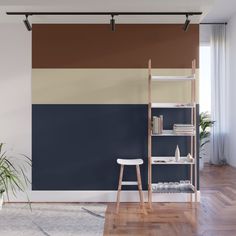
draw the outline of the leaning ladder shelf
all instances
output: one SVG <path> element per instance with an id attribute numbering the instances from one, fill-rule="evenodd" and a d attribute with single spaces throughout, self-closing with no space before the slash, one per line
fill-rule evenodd
<path id="1" fill-rule="evenodd" d="M 159 108 L 171 108 L 175 109 L 178 108 L 182 108 L 191 109 L 191 124 L 196 128 L 196 82 L 195 78 L 196 64 L 196 60 L 192 60 L 192 71 L 191 75 L 185 76 L 164 76 L 152 75 L 151 70 L 151 60 L 149 60 L 148 65 L 148 200 L 150 208 L 152 204 L 152 194 L 157 192 L 158 193 L 165 193 L 165 191 L 153 191 L 152 174 L 152 165 L 187 165 L 190 169 L 190 176 L 191 186 L 189 190 L 184 193 L 190 193 L 190 200 L 192 203 L 192 193 L 196 194 L 195 195 L 195 202 L 197 202 L 197 139 L 196 132 L 192 135 L 186 134 L 187 135 L 181 134 L 181 135 L 173 133 L 173 130 L 163 130 L 163 134 L 152 134 L 152 109 Z M 182 161 L 176 162 L 174 157 L 154 157 L 152 154 L 152 138 L 159 137 L 162 136 L 190 136 L 191 140 L 191 154 L 193 158 L 193 162 Z M 189 81 L 191 84 L 191 103 L 152 103 L 152 82 L 156 81 L 160 82 L 181 81 Z M 166 162 L 161 160 L 166 159 Z M 176 193 L 182 193 L 180 191 Z"/>

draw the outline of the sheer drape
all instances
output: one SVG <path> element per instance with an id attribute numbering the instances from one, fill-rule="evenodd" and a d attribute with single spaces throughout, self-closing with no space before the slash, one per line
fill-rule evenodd
<path id="1" fill-rule="evenodd" d="M 227 85 L 228 85 L 226 73 L 226 25 L 212 25 L 211 44 L 211 97 L 211 104 L 212 102 L 211 112 L 212 118 L 215 122 L 215 123 L 212 129 L 211 142 L 211 151 L 210 162 L 217 165 L 219 164 L 223 164 L 226 162 L 227 150 L 226 146 L 227 144 L 227 109 L 228 103 L 227 96 L 228 98 L 227 89 Z"/>

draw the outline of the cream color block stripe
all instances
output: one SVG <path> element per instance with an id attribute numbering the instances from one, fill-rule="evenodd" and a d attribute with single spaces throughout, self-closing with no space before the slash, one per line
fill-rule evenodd
<path id="1" fill-rule="evenodd" d="M 147 69 L 32 69 L 32 103 L 35 104 L 147 104 L 147 87 L 148 81 L 147 77 L 148 73 Z M 190 82 L 153 82 L 153 102 L 190 102 Z M 191 75 L 191 69 L 152 69 L 153 75 Z M 198 96 L 198 76 L 199 72 L 197 69 L 197 94 Z"/>

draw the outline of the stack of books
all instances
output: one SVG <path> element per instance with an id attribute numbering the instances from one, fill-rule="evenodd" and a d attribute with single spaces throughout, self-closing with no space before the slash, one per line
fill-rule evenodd
<path id="1" fill-rule="evenodd" d="M 159 117 L 155 116 L 153 116 L 153 120 L 152 131 L 153 134 L 158 134 L 162 133 L 163 129 L 163 117 L 161 114 Z"/>
<path id="2" fill-rule="evenodd" d="M 175 133 L 181 135 L 194 135 L 195 133 L 195 129 L 194 125 L 188 124 L 174 124 L 173 128 L 174 132 Z"/>

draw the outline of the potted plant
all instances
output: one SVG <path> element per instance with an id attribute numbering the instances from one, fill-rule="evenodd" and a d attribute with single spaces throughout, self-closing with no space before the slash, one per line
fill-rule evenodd
<path id="1" fill-rule="evenodd" d="M 209 113 L 207 112 L 204 112 L 200 113 L 200 121 L 199 125 L 200 127 L 200 153 L 199 158 L 200 158 L 199 162 L 200 170 L 202 170 L 204 166 L 204 156 L 206 155 L 206 151 L 205 148 L 206 144 L 210 142 L 211 128 L 214 125 L 215 121 L 212 121 Z"/>
<path id="2" fill-rule="evenodd" d="M 17 192 L 25 192 L 27 186 L 30 182 L 26 175 L 25 174 L 25 165 L 30 165 L 31 167 L 31 161 L 27 156 L 23 155 L 14 156 L 8 155 L 7 151 L 4 151 L 3 148 L 4 144 L 0 142 L 0 209 L 2 208 L 3 202 L 3 196 L 6 192 L 6 196 L 9 201 L 9 193 L 14 194 L 12 195 L 16 196 Z"/>

